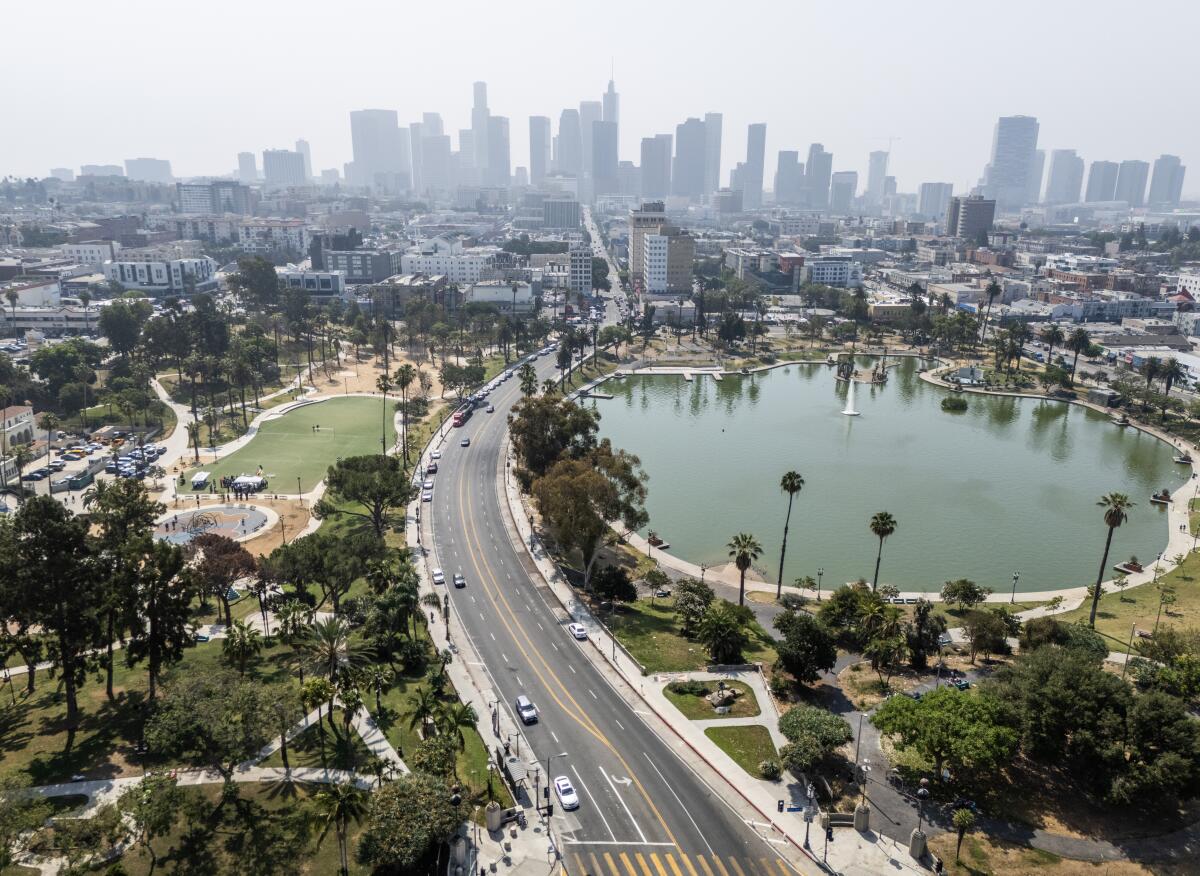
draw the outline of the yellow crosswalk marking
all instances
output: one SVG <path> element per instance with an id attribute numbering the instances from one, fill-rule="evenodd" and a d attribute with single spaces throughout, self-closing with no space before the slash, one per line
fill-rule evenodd
<path id="1" fill-rule="evenodd" d="M 729 861 L 732 868 L 735 872 L 737 876 L 746 876 L 745 872 L 742 868 L 738 863 L 737 860 L 730 856 Z"/>
<path id="2" fill-rule="evenodd" d="M 638 875 L 627 853 L 620 851 L 619 856 L 627 871 L 628 876 L 638 876 Z"/>
<path id="3" fill-rule="evenodd" d="M 699 876 L 698 872 L 692 864 L 688 856 L 681 852 L 680 857 L 683 863 L 686 867 L 690 875 L 691 876 Z"/>
<path id="4" fill-rule="evenodd" d="M 598 860 L 596 858 L 594 853 L 587 853 L 592 865 L 592 869 L 590 871 L 591 876 L 603 876 L 603 871 L 599 864 Z"/>
<path id="5" fill-rule="evenodd" d="M 650 859 L 658 872 L 659 876 L 668 876 L 667 872 L 659 858 L 657 853 L 650 853 Z"/>
<path id="6" fill-rule="evenodd" d="M 636 859 L 642 871 L 643 876 L 653 876 L 653 875 L 644 857 L 641 853 L 636 853 Z"/>
<path id="7" fill-rule="evenodd" d="M 719 857 L 714 856 L 712 861 L 720 872 L 721 876 L 729 876 L 729 872 L 721 861 Z"/>
<path id="8" fill-rule="evenodd" d="M 781 875 L 782 876 L 794 876 L 793 871 L 789 870 L 787 866 L 782 859 L 776 857 L 775 862 Z"/>
<path id="9" fill-rule="evenodd" d="M 579 854 L 576 853 L 572 855 L 575 861 L 575 876 L 586 876 L 587 870 L 586 866 Z"/>
<path id="10" fill-rule="evenodd" d="M 701 868 L 704 872 L 705 876 L 714 876 L 713 872 L 709 865 L 703 856 L 698 855 L 697 860 Z"/>
<path id="11" fill-rule="evenodd" d="M 610 852 L 604 852 L 604 859 L 613 875 L 614 876 L 621 876 L 620 872 Z"/>
<path id="12" fill-rule="evenodd" d="M 667 863 L 668 863 L 675 876 L 683 876 L 682 871 L 676 863 L 672 855 L 668 853 L 665 855 Z"/>

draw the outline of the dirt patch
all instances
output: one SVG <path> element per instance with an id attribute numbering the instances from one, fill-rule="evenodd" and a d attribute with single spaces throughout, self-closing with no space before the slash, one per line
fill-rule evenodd
<path id="1" fill-rule="evenodd" d="M 953 876 L 974 876 L 1042 874 L 1046 876 L 1092 876 L 1099 873 L 1108 876 L 1178 876 L 1195 871 L 1190 865 L 1173 865 L 1149 867 L 1129 861 L 1106 862 L 1098 864 L 1062 858 L 1041 850 L 1004 843 L 979 834 L 968 834 L 964 839 L 961 852 L 961 863 L 955 863 L 955 851 L 957 836 L 953 833 L 945 833 L 932 838 L 929 846 L 944 862 L 944 872 Z"/>
<path id="2" fill-rule="evenodd" d="M 303 506 L 294 499 L 274 499 L 257 496 L 246 504 L 273 509 L 278 514 L 281 522 L 267 528 L 257 536 L 242 543 L 249 552 L 256 556 L 265 556 L 284 543 L 285 536 L 289 542 L 307 525 L 311 517 L 308 501 L 304 501 Z M 189 496 L 186 500 L 181 497 L 177 501 L 169 499 L 164 502 L 169 509 L 178 508 L 182 510 L 196 507 L 195 499 Z M 221 504 L 219 494 L 208 496 L 202 495 L 201 508 L 216 504 Z"/>

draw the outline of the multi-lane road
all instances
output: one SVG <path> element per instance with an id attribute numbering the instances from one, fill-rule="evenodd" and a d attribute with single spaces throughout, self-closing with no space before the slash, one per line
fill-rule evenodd
<path id="1" fill-rule="evenodd" d="M 461 590 L 447 585 L 451 608 L 461 621 L 491 681 L 499 706 L 515 718 L 513 703 L 520 694 L 529 698 L 540 712 L 538 722 L 524 727 L 521 761 L 539 763 L 540 785 L 546 786 L 546 757 L 551 757 L 550 777 L 567 776 L 579 794 L 579 809 L 565 813 L 556 798 L 552 829 L 567 873 L 576 876 L 785 876 L 795 871 L 649 727 L 648 715 L 616 690 L 583 651 L 591 645 L 573 639 L 552 594 L 525 552 L 513 546 L 506 502 L 500 493 L 508 410 L 521 397 L 517 379 L 502 383 L 490 397 L 495 413 L 479 409 L 463 428 L 452 429 L 439 461 L 429 519 L 433 531 L 432 560 L 444 570 L 448 582 L 460 572 L 468 583 Z M 537 363 L 551 377 L 553 355 Z M 465 436 L 472 438 L 470 447 L 459 446 Z"/>

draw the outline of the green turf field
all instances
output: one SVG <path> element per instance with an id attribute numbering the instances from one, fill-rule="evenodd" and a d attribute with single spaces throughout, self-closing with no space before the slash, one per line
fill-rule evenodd
<path id="1" fill-rule="evenodd" d="M 209 471 L 218 487 L 221 476 L 258 473 L 260 465 L 269 482 L 267 492 L 294 493 L 298 476 L 306 493 L 314 488 L 324 476 L 328 467 L 339 458 L 380 452 L 381 428 L 383 424 L 383 400 L 362 397 L 342 397 L 300 407 L 277 418 L 263 422 L 258 432 L 247 445 L 212 464 L 206 463 L 187 472 L 183 491 L 190 491 L 192 472 L 199 470 Z M 393 400 L 388 398 L 387 439 L 389 449 L 395 445 L 396 437 L 393 422 Z"/>

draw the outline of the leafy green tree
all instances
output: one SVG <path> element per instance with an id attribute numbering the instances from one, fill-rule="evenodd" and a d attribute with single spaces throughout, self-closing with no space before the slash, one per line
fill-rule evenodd
<path id="1" fill-rule="evenodd" d="M 153 312 L 150 303 L 141 299 L 135 301 L 120 299 L 110 302 L 101 310 L 98 322 L 100 332 L 106 337 L 112 350 L 122 357 L 128 357 L 138 345 L 142 328 Z"/>
<path id="2" fill-rule="evenodd" d="M 1113 492 L 1104 496 L 1097 503 L 1104 511 L 1104 521 L 1107 528 L 1107 536 L 1101 565 L 1093 592 L 1088 625 L 1094 629 L 1097 611 L 1114 531 L 1127 520 L 1129 511 L 1134 505 L 1125 494 Z"/>
<path id="3" fill-rule="evenodd" d="M 788 497 L 788 504 L 781 549 L 781 554 L 777 585 L 777 599 L 782 597 L 782 581 L 784 564 L 786 553 L 788 531 L 794 498 L 802 489 L 805 483 L 803 478 L 797 471 L 788 471 L 782 476 L 780 484 L 782 490 Z"/>
<path id="4" fill-rule="evenodd" d="M 598 570 L 592 577 L 592 590 L 599 599 L 607 601 L 628 603 L 637 600 L 637 590 L 630 578 L 628 572 L 623 566 L 607 565 Z"/>
<path id="5" fill-rule="evenodd" d="M 340 612 L 342 598 L 349 590 L 354 581 L 365 576 L 372 563 L 383 555 L 385 547 L 372 531 L 341 536 L 318 532 L 301 539 L 296 539 L 272 552 L 267 561 L 273 577 L 294 587 L 302 601 L 312 602 L 311 588 L 315 585 L 321 594 L 317 607 L 330 603 L 335 614 Z"/>
<path id="6" fill-rule="evenodd" d="M 316 505 L 314 511 L 318 518 L 346 515 L 369 520 L 378 539 L 384 537 L 390 513 L 407 505 L 416 493 L 410 479 L 397 458 L 393 456 L 365 455 L 340 459 L 326 471 L 326 494 Z"/>
<path id="7" fill-rule="evenodd" d="M 262 651 L 261 635 L 258 630 L 251 627 L 241 620 L 235 620 L 227 629 L 222 645 L 222 651 L 224 658 L 237 669 L 240 676 L 244 676 L 248 663 Z"/>
<path id="8" fill-rule="evenodd" d="M 830 752 L 853 739 L 853 734 L 850 726 L 844 718 L 829 711 L 815 706 L 797 705 L 788 710 L 779 720 L 779 731 L 790 741 L 795 742 L 807 736 L 815 740 L 823 751 Z"/>
<path id="9" fill-rule="evenodd" d="M 203 594 L 215 596 L 222 605 L 226 626 L 233 625 L 229 592 L 235 582 L 243 577 L 251 575 L 256 571 L 256 560 L 241 544 L 226 536 L 206 531 L 192 539 L 188 546 L 193 559 L 193 569 Z M 302 544 L 309 539 L 299 539 L 293 543 Z"/>
<path id="10" fill-rule="evenodd" d="M 963 631 L 970 645 L 970 658 L 973 663 L 978 654 L 983 654 L 986 660 L 992 654 L 1007 653 L 1008 647 L 1006 640 L 1008 631 L 1003 619 L 995 612 L 973 609 L 966 614 L 963 621 Z"/>
<path id="11" fill-rule="evenodd" d="M 364 829 L 356 854 L 357 861 L 369 866 L 389 869 L 395 872 L 410 872 L 431 846 L 446 840 L 456 831 L 461 821 L 461 815 L 451 801 L 451 791 L 442 779 L 422 772 L 414 772 L 386 784 L 372 794 Z"/>
<path id="12" fill-rule="evenodd" d="M 837 646 L 835 637 L 817 620 L 808 614 L 787 610 L 776 616 L 774 626 L 783 636 L 776 644 L 780 665 L 800 683 L 811 684 L 819 680 L 822 672 L 830 671 L 836 662 Z"/>
<path id="13" fill-rule="evenodd" d="M 675 611 L 681 622 L 681 633 L 686 637 L 690 637 L 698 628 L 704 616 L 715 597 L 713 588 L 698 579 L 686 578 L 676 582 L 674 593 L 675 601 Z"/>
<path id="14" fill-rule="evenodd" d="M 155 839 L 169 835 L 182 813 L 184 797 L 173 774 L 149 773 L 138 783 L 130 786 L 118 797 L 117 808 L 132 823 L 134 841 L 145 848 L 151 859 L 150 874 L 156 869 L 158 861 L 153 844 Z"/>
<path id="15" fill-rule="evenodd" d="M 133 614 L 141 621 L 132 626 L 132 633 L 126 644 L 126 660 L 131 666 L 145 659 L 148 676 L 148 697 L 152 701 L 156 700 L 159 677 L 164 670 L 182 659 L 184 650 L 194 644 L 190 623 L 192 603 L 198 592 L 194 574 L 185 567 L 182 549 L 165 541 L 153 540 L 138 569 L 132 604 Z"/>
<path id="16" fill-rule="evenodd" d="M 280 282 L 274 265 L 268 260 L 260 256 L 246 256 L 238 259 L 238 271 L 228 278 L 229 285 L 247 307 L 262 311 L 277 306 L 280 298 Z"/>
<path id="17" fill-rule="evenodd" d="M 727 545 L 729 558 L 733 559 L 740 576 L 739 585 L 739 605 L 744 605 L 745 599 L 745 577 L 753 562 L 762 555 L 762 546 L 752 534 L 746 533 L 736 533 Z"/>
<path id="18" fill-rule="evenodd" d="M 581 459 L 595 448 L 599 417 L 595 412 L 556 396 L 552 397 L 527 395 L 514 408 L 509 418 L 510 430 L 514 450 L 529 478 L 542 476 L 560 459 Z"/>
<path id="19" fill-rule="evenodd" d="M 933 612 L 933 604 L 925 599 L 919 599 L 914 609 L 912 620 L 905 626 L 905 632 L 910 660 L 914 669 L 921 671 L 927 667 L 929 655 L 938 653 L 940 649 L 940 636 L 946 632 L 947 626 L 945 618 Z"/>
<path id="20" fill-rule="evenodd" d="M 984 602 L 986 598 L 992 591 L 979 585 L 968 579 L 958 579 L 953 581 L 946 581 L 941 591 L 942 601 L 948 603 L 956 603 L 961 611 L 971 608 Z"/>
<path id="21" fill-rule="evenodd" d="M 894 533 L 897 525 L 895 518 L 888 512 L 882 511 L 873 515 L 869 524 L 869 529 L 879 540 L 874 576 L 872 580 L 872 589 L 877 589 L 879 582 L 879 570 L 883 545 L 886 538 Z"/>
<path id="22" fill-rule="evenodd" d="M 28 782 L 27 776 L 11 773 L 0 776 L 0 793 L 4 793 L 5 803 L 0 808 L 0 868 L 10 868 L 14 863 L 18 853 L 24 850 L 27 840 L 46 823 L 52 812 L 49 802 L 44 798 L 24 793 Z"/>
<path id="23" fill-rule="evenodd" d="M 919 701 L 903 696 L 891 697 L 879 707 L 870 720 L 882 732 L 896 737 L 899 747 L 913 750 L 934 764 L 934 773 L 940 777 L 945 766 L 955 773 L 968 770 L 978 773 L 991 773 L 1008 761 L 1016 751 L 1018 740 L 1017 731 L 1007 724 L 1004 713 L 997 702 L 988 697 L 961 692 L 946 685 L 926 694 Z"/>
<path id="24" fill-rule="evenodd" d="M 711 605 L 705 613 L 699 625 L 698 640 L 707 647 L 712 663 L 724 665 L 742 663 L 742 653 L 749 643 L 744 620 L 732 604 L 725 600 L 718 600 Z"/>

